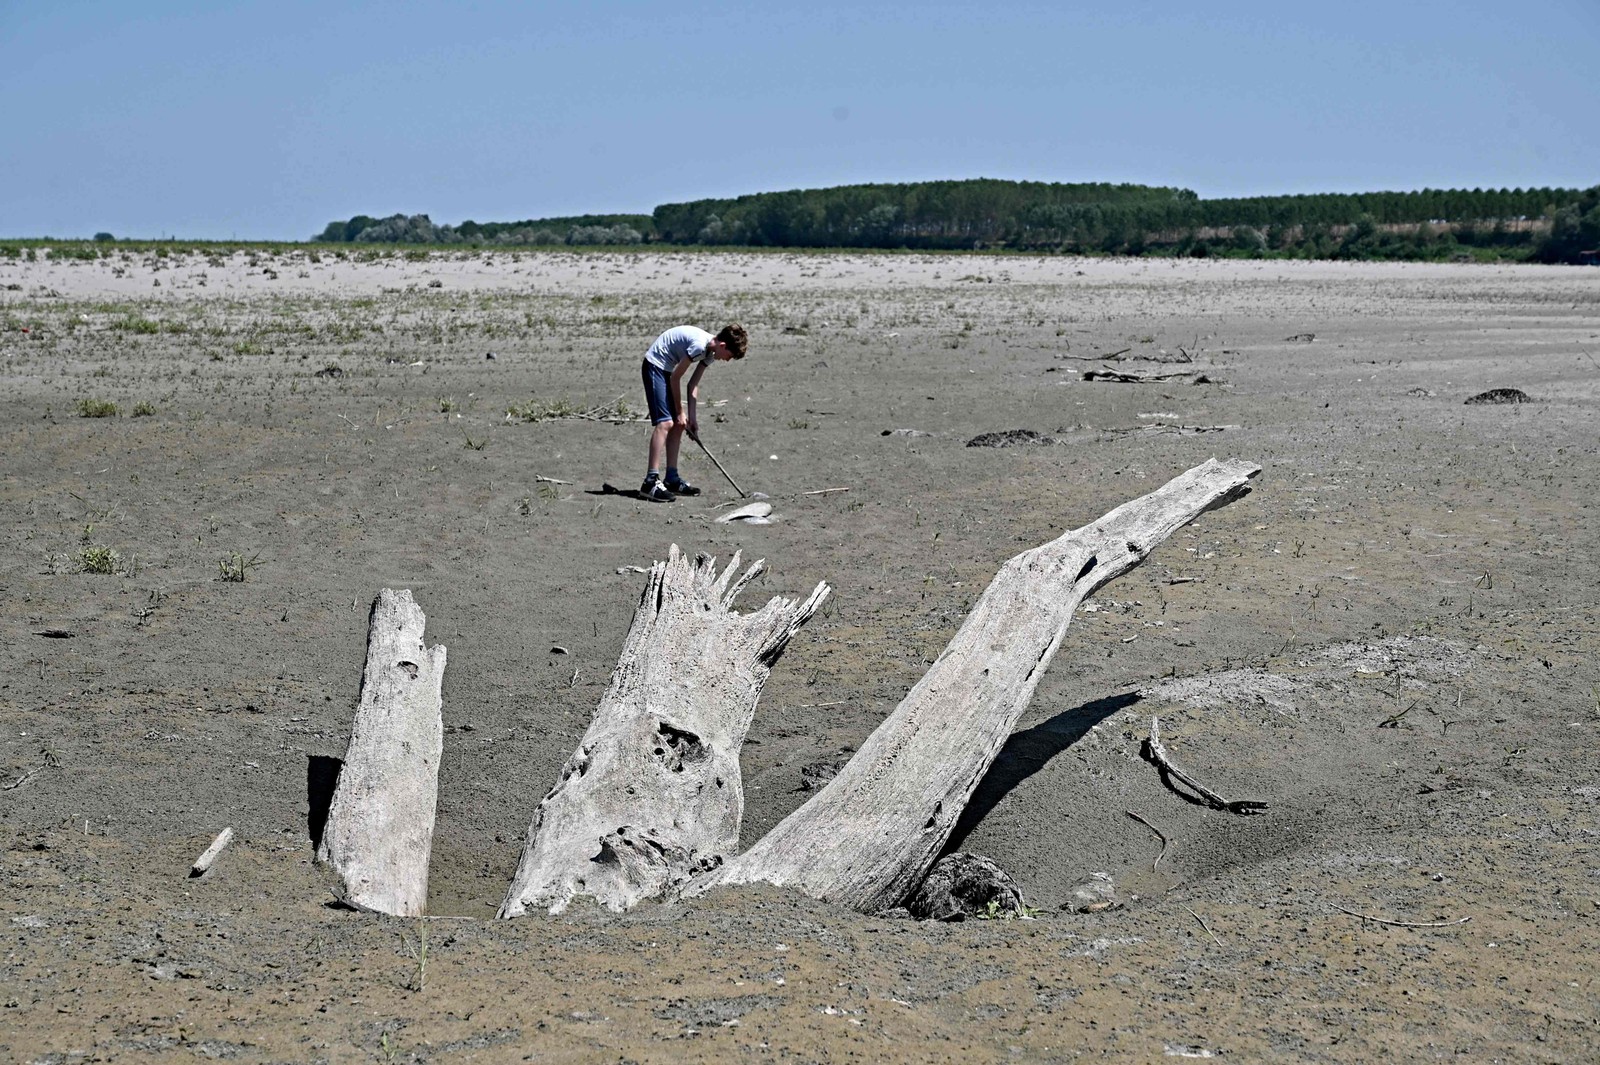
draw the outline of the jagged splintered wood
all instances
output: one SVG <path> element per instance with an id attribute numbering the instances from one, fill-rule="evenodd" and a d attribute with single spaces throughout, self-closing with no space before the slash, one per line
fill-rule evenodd
<path id="1" fill-rule="evenodd" d="M 716 865 L 736 849 L 744 802 L 739 757 L 761 690 L 788 641 L 822 604 L 830 590 L 821 582 L 804 602 L 776 597 L 756 612 L 740 615 L 731 610 L 736 596 L 764 567 L 759 560 L 735 580 L 741 557 L 737 553 L 718 577 L 713 559 L 701 554 L 691 564 L 673 544 L 668 559 L 653 566 L 613 675 L 591 724 L 532 819 L 519 865 L 498 916 L 510 919 L 538 906 L 559 913 L 575 895 L 589 895 L 614 911 L 675 893 L 690 877 Z"/>
<path id="2" fill-rule="evenodd" d="M 441 686 L 447 648 L 424 646 L 425 615 L 407 590 L 382 590 L 370 613 L 367 655 L 351 738 L 333 795 L 317 858 L 335 868 L 342 882 L 340 898 L 355 908 L 402 916 L 419 916 L 425 909 L 442 745 Z"/>
<path id="3" fill-rule="evenodd" d="M 1242 497 L 1261 468 L 1248 462 L 1211 460 L 1090 524 L 1012 558 L 996 576 L 940 658 L 844 768 L 822 790 L 745 852 L 689 884 L 682 894 L 697 895 L 715 885 L 761 881 L 794 886 L 815 897 L 871 912 L 896 905 L 921 881 L 940 852 L 967 801 L 1021 716 L 1081 600 L 1141 562 L 1154 547 L 1202 514 Z"/>

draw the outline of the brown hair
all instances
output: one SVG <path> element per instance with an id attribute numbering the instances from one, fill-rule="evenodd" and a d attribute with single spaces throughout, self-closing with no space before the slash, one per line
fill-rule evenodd
<path id="1" fill-rule="evenodd" d="M 714 339 L 726 345 L 733 359 L 742 359 L 747 352 L 748 342 L 747 333 L 742 325 L 734 323 L 724 326 L 716 335 Z"/>

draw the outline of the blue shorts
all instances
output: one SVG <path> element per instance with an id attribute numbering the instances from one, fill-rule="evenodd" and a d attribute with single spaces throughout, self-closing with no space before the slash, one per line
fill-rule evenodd
<path id="1" fill-rule="evenodd" d="M 669 376 L 667 372 L 653 365 L 647 360 L 642 360 L 642 378 L 651 424 L 657 425 L 674 421 L 669 398 Z"/>

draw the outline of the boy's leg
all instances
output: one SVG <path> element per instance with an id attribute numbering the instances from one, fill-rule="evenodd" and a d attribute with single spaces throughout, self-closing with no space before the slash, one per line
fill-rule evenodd
<path id="1" fill-rule="evenodd" d="M 666 484 L 669 491 L 679 495 L 700 495 L 700 489 L 687 483 L 679 474 L 678 463 L 682 440 L 686 433 L 684 429 L 674 426 L 668 436 L 666 443 L 666 459 L 667 463 Z"/>
<path id="2" fill-rule="evenodd" d="M 665 373 L 644 360 L 641 371 L 651 426 L 648 442 L 647 473 L 641 487 L 641 494 L 654 501 L 670 501 L 674 498 L 662 485 L 661 474 L 668 449 L 669 433 L 673 425 L 667 393 L 667 379 Z"/>
<path id="3" fill-rule="evenodd" d="M 670 433 L 672 427 L 670 423 L 663 423 L 652 426 L 649 440 L 647 477 L 660 478 L 665 458 L 670 465 L 675 461 L 671 454 L 674 450 Z"/>
<path id="4" fill-rule="evenodd" d="M 665 436 L 665 455 L 667 467 L 672 470 L 677 470 L 682 440 L 686 431 L 675 423 L 667 427 L 668 431 Z"/>

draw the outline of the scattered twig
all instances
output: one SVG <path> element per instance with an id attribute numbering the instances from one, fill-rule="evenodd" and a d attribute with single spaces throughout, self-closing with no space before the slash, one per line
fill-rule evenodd
<path id="1" fill-rule="evenodd" d="M 1189 907 L 1184 907 L 1194 918 L 1219 947 L 1223 946 L 1220 940 L 1210 928 L 1199 914 Z"/>
<path id="2" fill-rule="evenodd" d="M 1399 722 L 1417 705 L 1419 704 L 1420 700 L 1415 700 L 1402 710 L 1383 721 L 1378 724 L 1378 728 L 1398 729 L 1400 726 Z"/>
<path id="3" fill-rule="evenodd" d="M 1170 846 L 1170 841 L 1164 833 L 1150 822 L 1140 815 L 1130 810 L 1125 810 L 1126 815 L 1144 825 L 1157 835 L 1162 843 L 1161 851 L 1152 863 L 1152 872 L 1156 871 L 1160 862 L 1165 856 Z"/>
<path id="4" fill-rule="evenodd" d="M 838 487 L 804 492 L 802 494 L 808 496 L 821 495 L 851 491 L 851 487 Z"/>
<path id="5" fill-rule="evenodd" d="M 1160 740 L 1158 718 L 1153 715 L 1150 727 L 1150 734 L 1142 746 L 1141 754 L 1156 765 L 1164 784 L 1175 793 L 1191 801 L 1197 801 L 1212 808 L 1242 815 L 1251 815 L 1264 812 L 1268 807 L 1264 802 L 1249 800 L 1228 800 L 1198 782 L 1175 767 Z M 1172 783 L 1175 778 L 1199 796 L 1198 800 L 1177 789 Z"/>
<path id="6" fill-rule="evenodd" d="M 535 475 L 534 481 L 542 483 L 547 483 L 559 485 L 571 485 L 575 482 L 538 475 Z"/>
<path id="7" fill-rule="evenodd" d="M 189 873 L 189 878 L 197 878 L 205 875 L 217 858 L 232 840 L 234 833 L 233 827 L 227 827 L 217 835 L 210 845 L 193 864 Z"/>
<path id="8" fill-rule="evenodd" d="M 1182 371 L 1168 372 L 1151 372 L 1104 370 L 1085 370 L 1082 376 L 1083 381 L 1105 381 L 1125 383 L 1148 383 L 1161 382 L 1166 383 L 1213 384 L 1222 383 L 1201 372 Z"/>
<path id="9" fill-rule="evenodd" d="M 1177 585 L 1197 582 L 1202 580 L 1202 578 L 1183 576 L 1169 578 L 1166 582 L 1169 585 Z"/>
<path id="10" fill-rule="evenodd" d="M 1472 919 L 1470 915 L 1455 920 L 1432 922 L 1411 922 L 1386 919 L 1362 913 L 1334 904 L 1334 908 L 1346 914 L 1362 919 L 1389 926 L 1416 928 L 1431 928 L 1448 927 L 1467 923 Z"/>
<path id="11" fill-rule="evenodd" d="M 1237 425 L 1188 425 L 1160 422 L 1153 422 L 1136 426 L 1126 427 L 1110 427 L 1100 430 L 1108 434 L 1133 434 L 1154 435 L 1166 433 L 1174 433 L 1180 435 L 1193 435 L 1241 428 Z"/>
<path id="12" fill-rule="evenodd" d="M 35 767 L 27 772 L 16 781 L 0 784 L 0 790 L 7 791 L 15 790 L 27 782 L 41 771 L 42 767 Z"/>

